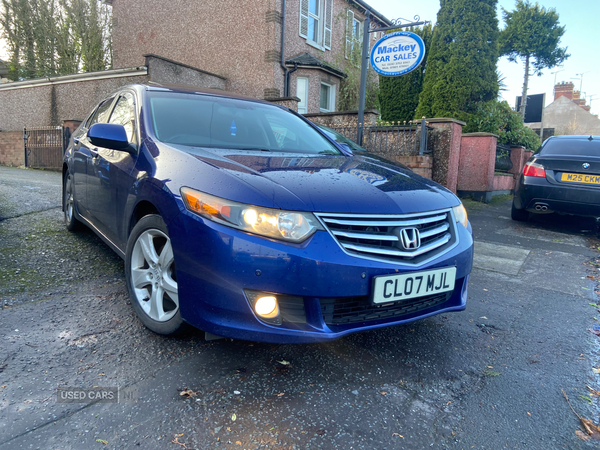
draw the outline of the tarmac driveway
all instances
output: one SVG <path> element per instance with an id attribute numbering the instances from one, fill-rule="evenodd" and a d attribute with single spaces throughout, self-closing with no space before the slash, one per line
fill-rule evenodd
<path id="1" fill-rule="evenodd" d="M 476 264 L 470 280 L 468 308 L 464 312 L 437 316 L 406 326 L 354 335 L 328 344 L 293 346 L 222 340 L 206 342 L 200 331 L 184 339 L 163 338 L 146 330 L 134 316 L 124 286 L 122 261 L 89 231 L 71 235 L 63 228 L 60 207 L 60 174 L 0 167 L 0 314 L 0 449 L 81 449 L 104 448 L 181 449 L 303 449 L 534 448 L 595 448 L 599 441 L 582 441 L 575 433 L 581 425 L 562 394 L 563 388 L 576 412 L 598 424 L 598 399 L 588 388 L 600 390 L 594 368 L 599 367 L 597 278 L 600 262 L 594 222 L 571 219 L 520 224 L 509 220 L 510 203 L 506 198 L 491 205 L 466 202 L 476 239 Z M 57 387 L 119 387 L 121 403 L 57 403 Z"/>

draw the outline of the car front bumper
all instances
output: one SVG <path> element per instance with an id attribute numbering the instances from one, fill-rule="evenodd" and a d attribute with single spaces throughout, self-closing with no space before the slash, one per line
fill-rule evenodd
<path id="1" fill-rule="evenodd" d="M 443 312 L 464 310 L 466 306 L 468 277 L 472 267 L 473 243 L 470 230 L 457 223 L 458 244 L 448 252 L 419 267 L 373 261 L 347 255 L 327 231 L 319 231 L 302 244 L 292 244 L 266 239 L 208 221 L 184 210 L 169 225 L 169 232 L 175 254 L 181 314 L 185 321 L 198 328 L 219 336 L 246 340 L 279 343 L 308 343 L 330 341 L 350 333 L 410 322 Z M 453 266 L 457 268 L 454 290 L 446 294 L 383 305 L 372 305 L 370 301 L 373 277 L 377 276 L 422 271 Z M 280 300 L 280 308 L 284 319 L 281 325 L 266 323 L 255 315 L 244 293 L 249 290 L 275 294 Z"/>

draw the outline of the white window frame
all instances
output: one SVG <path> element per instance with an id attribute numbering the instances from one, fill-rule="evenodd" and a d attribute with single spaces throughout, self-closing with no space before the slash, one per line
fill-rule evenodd
<path id="1" fill-rule="evenodd" d="M 309 31 L 310 29 L 310 19 L 316 20 L 316 26 L 317 40 L 313 40 L 310 35 L 307 39 L 320 46 L 322 42 L 322 35 L 323 37 L 322 29 L 322 25 L 323 21 L 322 14 L 323 9 L 321 6 L 324 2 L 321 0 L 313 0 L 318 2 L 318 11 L 315 13 L 311 13 L 310 6 L 308 11 L 309 23 Z M 311 1 L 309 0 L 309 6 Z"/>
<path id="2" fill-rule="evenodd" d="M 302 100 L 298 104 L 298 114 L 308 114 L 309 83 L 309 79 L 306 77 L 297 77 L 296 82 L 296 96 Z M 304 99 L 300 96 L 298 91 L 301 84 L 304 84 Z"/>
<path id="3" fill-rule="evenodd" d="M 307 44 L 322 50 L 331 50 L 333 21 L 333 0 L 318 0 L 319 4 L 319 10 L 315 13 L 310 12 L 309 7 L 310 0 L 300 0 L 300 8 L 299 35 L 306 39 Z M 311 38 L 308 34 L 309 30 L 309 22 L 311 18 L 317 21 L 317 30 L 318 35 L 316 41 Z"/>
<path id="4" fill-rule="evenodd" d="M 321 89 L 319 92 L 319 102 L 320 112 L 334 112 L 335 110 L 335 85 L 325 82 L 321 81 L 321 86 L 326 86 L 329 88 L 328 103 L 328 109 L 321 108 Z"/>
<path id="5" fill-rule="evenodd" d="M 347 12 L 346 35 L 346 40 L 345 59 L 351 59 L 354 53 L 355 44 L 360 48 L 362 47 L 362 37 L 364 30 L 364 23 L 357 19 L 356 18 L 352 10 L 348 9 Z M 357 38 L 354 33 L 355 27 L 355 23 L 359 31 L 359 35 Z"/>

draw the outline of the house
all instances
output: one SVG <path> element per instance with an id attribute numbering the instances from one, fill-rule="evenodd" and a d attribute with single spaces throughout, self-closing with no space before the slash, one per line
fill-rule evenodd
<path id="1" fill-rule="evenodd" d="M 301 99 L 297 107 L 300 113 L 332 112 L 338 110 L 340 83 L 351 73 L 360 73 L 357 56 L 360 52 L 365 11 L 371 10 L 372 28 L 388 26 L 393 24 L 362 0 L 208 0 L 191 2 L 186 0 L 105 0 L 113 6 L 113 67 L 118 68 L 130 67 L 144 64 L 144 55 L 157 55 L 227 78 L 227 90 L 252 97 L 273 100 L 296 96 Z M 371 46 L 383 33 L 371 33 Z"/>
<path id="2" fill-rule="evenodd" d="M 553 134 L 558 135 L 600 135 L 600 120 L 597 116 L 590 113 L 590 106 L 586 105 L 585 99 L 580 99 L 580 92 L 574 90 L 574 84 L 570 82 L 563 82 L 555 85 L 554 90 L 554 101 L 544 108 L 543 118 L 544 134 L 544 139 L 549 135 L 548 130 L 553 130 Z M 540 123 L 526 124 L 539 133 Z"/>

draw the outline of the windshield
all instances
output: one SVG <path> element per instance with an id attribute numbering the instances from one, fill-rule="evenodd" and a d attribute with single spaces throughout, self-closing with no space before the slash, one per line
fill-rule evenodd
<path id="1" fill-rule="evenodd" d="M 342 155 L 339 150 L 299 117 L 277 107 L 255 102 L 196 94 L 189 94 L 166 92 L 154 92 L 149 94 L 151 119 L 155 135 L 159 141 L 189 146 L 313 154 L 323 154 Z"/>
<path id="2" fill-rule="evenodd" d="M 367 152 L 367 150 L 357 144 L 353 141 L 346 137 L 340 133 L 330 128 L 320 125 L 318 125 L 321 130 L 328 136 L 338 143 L 347 145 L 351 150 L 356 151 L 360 151 Z"/>

